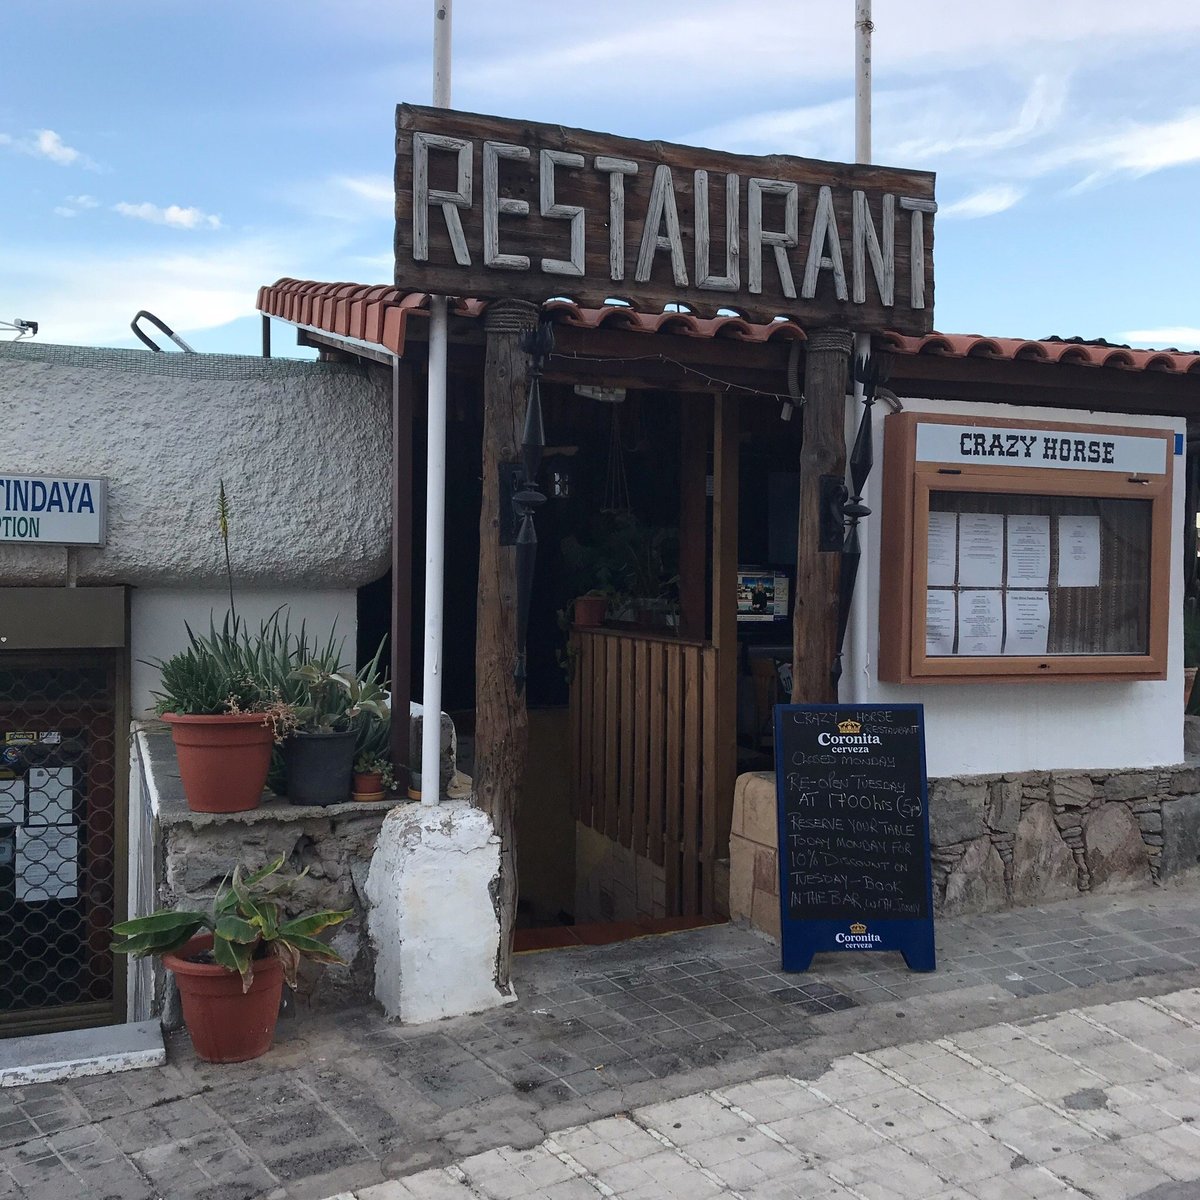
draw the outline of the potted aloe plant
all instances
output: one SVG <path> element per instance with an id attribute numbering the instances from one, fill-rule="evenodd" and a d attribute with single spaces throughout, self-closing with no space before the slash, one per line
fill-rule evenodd
<path id="1" fill-rule="evenodd" d="M 287 796 L 293 804 L 320 805 L 347 801 L 361 722 L 372 719 L 381 721 L 388 715 L 387 696 L 379 668 L 382 645 L 371 662 L 355 673 L 344 667 L 332 669 L 320 660 L 307 662 L 292 671 L 290 677 L 301 689 L 300 701 L 293 708 L 295 725 L 283 744 Z"/>
<path id="2" fill-rule="evenodd" d="M 199 635 L 186 625 L 188 645 L 169 659 L 150 662 L 160 670 L 160 690 L 154 692 L 156 713 L 170 726 L 175 744 L 182 783 L 189 808 L 203 812 L 237 812 L 257 807 L 264 789 L 274 744 L 289 721 L 288 711 L 257 669 L 258 650 L 235 615 L 230 613 L 219 628 L 211 617 L 209 634 Z"/>
<path id="3" fill-rule="evenodd" d="M 263 867 L 247 874 L 239 864 L 220 886 L 209 911 L 163 910 L 113 926 L 113 951 L 137 957 L 158 956 L 174 975 L 180 994 L 184 1019 L 198 1057 L 211 1063 L 242 1062 L 263 1055 L 272 1045 L 284 982 L 295 989 L 300 959 L 343 964 L 343 959 L 316 935 L 348 918 L 350 911 L 328 911 L 287 919 L 277 897 L 303 875 L 280 876 L 283 855 Z"/>

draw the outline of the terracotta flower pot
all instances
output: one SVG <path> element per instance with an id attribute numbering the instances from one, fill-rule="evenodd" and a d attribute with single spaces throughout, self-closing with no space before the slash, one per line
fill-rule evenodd
<path id="1" fill-rule="evenodd" d="M 175 952 L 163 955 L 164 965 L 173 972 L 180 995 L 184 1019 L 197 1056 L 206 1062 L 229 1063 L 249 1060 L 263 1055 L 272 1046 L 281 999 L 283 982 L 282 962 L 273 954 L 255 962 L 253 982 L 249 991 L 243 994 L 241 975 L 214 963 L 202 963 L 187 961 L 212 948 L 213 938 L 210 933 L 193 937 Z"/>
<path id="2" fill-rule="evenodd" d="M 1186 712 L 1189 705 L 1194 687 L 1198 671 L 1200 671 L 1199 667 L 1184 667 L 1184 708 Z"/>
<path id="3" fill-rule="evenodd" d="M 607 610 L 607 596 L 580 596 L 574 600 L 574 624 L 578 627 L 584 628 L 597 627 L 603 625 Z"/>
<path id="4" fill-rule="evenodd" d="M 353 777 L 353 786 L 352 793 L 354 799 L 361 802 L 382 800 L 384 796 L 384 790 L 381 772 L 362 773 L 356 772 Z"/>
<path id="5" fill-rule="evenodd" d="M 168 713 L 162 717 L 171 727 L 176 749 L 182 783 L 189 808 L 199 812 L 228 813 L 255 809 L 260 802 L 271 760 L 274 733 L 261 714 L 187 715 Z"/>

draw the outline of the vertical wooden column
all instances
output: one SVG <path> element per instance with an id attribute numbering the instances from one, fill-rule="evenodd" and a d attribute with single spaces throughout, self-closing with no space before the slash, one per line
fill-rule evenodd
<path id="1" fill-rule="evenodd" d="M 501 929 L 496 981 L 501 990 L 508 987 L 517 898 L 516 814 L 527 751 L 528 728 L 525 698 L 515 687 L 516 643 L 516 591 L 515 546 L 500 546 L 499 464 L 519 462 L 530 358 L 520 347 L 522 335 L 536 327 L 538 308 L 525 301 L 506 300 L 490 304 L 484 319 L 487 341 L 483 396 L 482 481 L 476 645 L 476 723 L 475 792 L 477 805 L 487 812 L 501 841 L 501 862 L 496 904 Z"/>
<path id="2" fill-rule="evenodd" d="M 711 405 L 707 395 L 683 394 L 678 397 L 680 406 L 681 440 L 680 469 L 680 525 L 679 568 L 680 634 L 687 639 L 702 640 L 705 634 L 706 576 L 706 489 L 708 434 Z"/>
<path id="3" fill-rule="evenodd" d="M 390 671 L 392 695 L 391 758 L 397 766 L 410 764 L 410 723 L 412 636 L 413 399 L 412 370 L 410 364 L 397 360 L 392 367 L 392 522 L 391 564 L 392 582 L 390 636 Z"/>
<path id="4" fill-rule="evenodd" d="M 706 916 L 712 913 L 712 873 L 714 860 L 727 854 L 736 777 L 737 735 L 737 683 L 738 659 L 736 598 L 738 557 L 740 428 L 738 397 L 727 393 L 717 393 L 713 401 L 714 457 L 712 587 L 712 643 L 716 659 L 714 745 L 709 761 L 715 763 L 713 806 L 707 809 L 703 845 L 706 878 L 702 900 Z"/>
<path id="5" fill-rule="evenodd" d="M 833 703 L 838 699 L 830 675 L 836 652 L 841 557 L 840 549 L 819 550 L 821 477 L 829 475 L 844 479 L 846 470 L 845 409 L 852 338 L 848 331 L 832 329 L 813 330 L 806 344 L 799 522 L 793 633 L 793 703 Z"/>

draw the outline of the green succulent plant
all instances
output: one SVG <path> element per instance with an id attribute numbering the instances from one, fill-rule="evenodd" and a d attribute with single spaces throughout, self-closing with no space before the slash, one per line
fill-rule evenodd
<path id="1" fill-rule="evenodd" d="M 203 930 L 212 931 L 214 962 L 241 975 L 244 993 L 253 983 L 255 962 L 273 954 L 281 960 L 285 979 L 293 989 L 297 984 L 297 970 L 301 959 L 344 964 L 340 955 L 316 936 L 324 930 L 337 925 L 351 915 L 350 911 L 325 911 L 286 920 L 278 896 L 307 872 L 292 876 L 279 875 L 285 858 L 283 854 L 262 868 L 245 874 L 239 863 L 218 890 L 209 911 L 164 910 L 114 925 L 113 951 L 137 957 L 158 956 L 174 951 Z"/>

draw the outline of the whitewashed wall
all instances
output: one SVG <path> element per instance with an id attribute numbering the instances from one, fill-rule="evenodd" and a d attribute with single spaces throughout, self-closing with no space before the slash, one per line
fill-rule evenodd
<path id="1" fill-rule="evenodd" d="M 228 592 L 214 590 L 136 589 L 131 593 L 131 710 L 135 717 L 149 713 L 154 703 L 151 692 L 158 688 L 158 669 L 149 663 L 167 658 L 187 644 L 185 622 L 199 633 L 209 630 L 210 613 L 219 626 L 229 608 Z M 280 606 L 288 606 L 291 627 L 297 630 L 302 620 L 307 622 L 308 631 L 323 641 L 331 629 L 346 637 L 347 662 L 354 660 L 356 627 L 356 594 L 354 590 L 260 590 L 238 589 L 235 595 L 238 616 L 253 631 Z"/>
<path id="2" fill-rule="evenodd" d="M 215 514 L 218 483 L 224 478 L 231 507 L 231 552 L 236 583 L 249 588 L 354 588 L 379 577 L 388 565 L 390 520 L 390 377 L 386 369 L 234 356 L 174 354 L 0 342 L 0 407 L 5 417 L 0 472 L 46 473 L 109 478 L 108 545 L 74 550 L 79 583 L 198 588 L 221 586 L 225 570 Z M 67 579 L 67 553 L 63 548 L 14 546 L 0 543 L 0 585 L 58 585 Z"/>
<path id="3" fill-rule="evenodd" d="M 848 656 L 841 694 L 846 702 L 914 702 L 924 704 L 927 736 L 928 771 L 931 777 L 1057 769 L 1120 769 L 1174 764 L 1183 760 L 1182 681 L 1182 524 L 1178 519 L 1172 521 L 1169 676 L 1162 682 L 1073 683 L 1047 682 L 981 684 L 951 683 L 900 685 L 877 680 L 879 606 L 900 603 L 898 598 L 880 595 L 880 501 L 886 404 L 875 405 L 876 467 L 866 499 L 874 514 L 864 522 L 868 620 L 864 639 L 847 636 Z M 1185 432 L 1185 422 L 1160 418 L 1017 406 L 904 399 L 907 412 L 958 413 L 969 416 L 1149 427 Z M 1175 457 L 1173 512 L 1182 512 L 1184 493 L 1183 458 Z"/>

